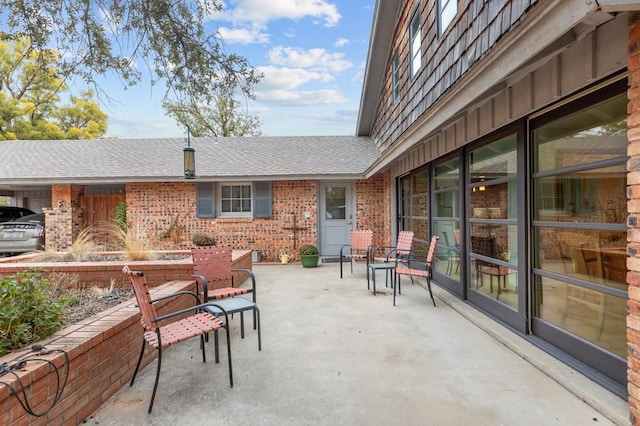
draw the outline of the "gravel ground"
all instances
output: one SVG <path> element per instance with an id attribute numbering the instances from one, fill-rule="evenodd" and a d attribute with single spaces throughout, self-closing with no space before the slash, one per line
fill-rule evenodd
<path id="1" fill-rule="evenodd" d="M 113 290 L 105 289 L 89 288 L 91 289 L 74 289 L 69 291 L 74 303 L 68 305 L 65 309 L 65 314 L 66 318 L 62 327 L 76 323 L 86 318 L 112 307 L 133 297 L 133 290 L 129 288 L 114 288 Z"/>

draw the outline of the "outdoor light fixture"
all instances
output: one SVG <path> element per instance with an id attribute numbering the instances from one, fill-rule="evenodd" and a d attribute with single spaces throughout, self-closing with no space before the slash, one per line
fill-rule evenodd
<path id="1" fill-rule="evenodd" d="M 184 164 L 184 179 L 195 179 L 195 149 L 191 147 L 190 142 L 190 130 L 187 125 L 187 136 L 185 141 L 187 146 L 183 148 Z"/>

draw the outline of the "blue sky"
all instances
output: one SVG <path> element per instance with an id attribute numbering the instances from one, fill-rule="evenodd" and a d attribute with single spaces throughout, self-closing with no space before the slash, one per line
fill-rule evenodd
<path id="1" fill-rule="evenodd" d="M 264 74 L 264 79 L 255 88 L 257 100 L 248 104 L 248 111 L 260 117 L 262 134 L 266 136 L 355 135 L 356 123 L 375 0 L 226 0 L 223 11 L 212 18 L 207 25 L 212 32 L 217 29 L 223 37 L 228 50 L 243 56 Z M 107 82 L 104 88 L 115 103 L 101 102 L 101 107 L 108 115 L 108 136 L 121 138 L 182 137 L 186 132 L 165 115 L 160 105 L 163 92 L 161 88 L 151 88 L 148 82 L 126 90 L 117 81 Z"/>

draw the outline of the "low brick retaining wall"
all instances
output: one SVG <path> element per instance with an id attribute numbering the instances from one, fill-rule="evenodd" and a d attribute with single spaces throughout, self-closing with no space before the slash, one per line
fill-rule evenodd
<path id="1" fill-rule="evenodd" d="M 42 343 L 48 349 L 57 349 L 67 351 L 69 358 L 69 374 L 67 383 L 61 398 L 46 416 L 37 417 L 27 414 L 5 384 L 0 384 L 0 425 L 62 425 L 79 424 L 131 379 L 141 347 L 142 328 L 139 322 L 140 315 L 134 299 L 132 299 L 61 330 Z M 44 363 L 29 362 L 23 370 L 16 371 L 27 391 L 27 397 L 32 409 L 38 413 L 49 407 L 55 395 L 57 383 L 55 373 Z M 188 279 L 172 281 L 157 286 L 151 290 L 153 298 L 183 290 L 195 291 L 195 286 L 189 272 Z M 195 300 L 189 296 L 182 296 L 158 303 L 156 307 L 159 315 L 192 306 Z M 251 251 L 234 256 L 234 267 L 251 269 Z M 59 368 L 63 367 L 64 357 L 60 352 L 37 357 L 47 359 Z M 0 364 L 12 364 L 15 360 L 25 356 L 29 352 L 17 352 L 0 358 Z M 0 382 L 10 383 L 18 392 L 19 386 L 12 374 L 0 375 Z M 156 356 L 156 352 L 148 348 L 142 365 L 146 365 Z M 145 271 L 145 276 L 152 273 L 152 268 L 139 268 Z M 213 344 L 208 350 L 213 363 Z M 120 262 L 130 264 L 133 270 L 137 268 L 135 262 Z M 235 282 L 238 286 L 243 282 L 243 278 Z"/>
<path id="2" fill-rule="evenodd" d="M 43 269 L 45 275 L 54 274 L 70 274 L 77 275 L 79 284 L 86 288 L 95 287 L 105 288 L 110 286 L 113 279 L 114 287 L 128 287 L 130 284 L 122 272 L 123 265 L 128 265 L 131 269 L 144 271 L 148 284 L 152 287 L 174 280 L 192 280 L 193 266 L 190 258 L 179 260 L 133 261 L 68 262 L 39 262 L 35 263 L 11 262 L 8 257 L 0 262 L 0 278 L 33 268 Z M 252 269 L 251 250 L 233 250 L 233 256 L 234 268 L 243 269 Z M 249 277 L 246 273 L 235 273 L 234 278 L 234 283 L 241 283 Z M 215 287 L 231 285 L 229 283 L 221 282 Z M 184 251 L 186 256 L 190 251 Z"/>

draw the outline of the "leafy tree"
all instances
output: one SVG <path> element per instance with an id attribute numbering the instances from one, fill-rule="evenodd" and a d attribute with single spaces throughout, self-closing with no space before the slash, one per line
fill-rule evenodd
<path id="1" fill-rule="evenodd" d="M 17 35 L 26 35 L 31 38 L 35 50 L 41 51 L 50 46 L 55 46 L 64 58 L 59 67 L 59 74 L 63 80 L 75 75 L 98 87 L 95 77 L 101 75 L 116 76 L 127 86 L 137 84 L 143 76 L 140 65 L 150 73 L 153 85 L 162 82 L 165 86 L 164 99 L 181 102 L 197 97 L 204 98 L 207 104 L 212 103 L 208 96 L 217 93 L 219 88 L 230 87 L 239 88 L 246 96 L 253 97 L 251 86 L 261 78 L 260 74 L 250 66 L 245 58 L 225 51 L 223 43 L 218 33 L 207 34 L 203 23 L 215 12 L 220 11 L 224 2 L 220 0 L 94 0 L 0 0 L 1 15 L 0 26 L 9 30 L 1 35 L 6 39 L 15 39 Z M 41 69 L 46 72 L 46 66 L 41 63 Z"/>
<path id="2" fill-rule="evenodd" d="M 98 104 L 93 101 L 93 90 L 83 91 L 80 96 L 70 96 L 71 104 L 60 108 L 57 116 L 60 127 L 68 139 L 94 139 L 105 134 L 107 130 L 106 120 L 107 116 L 100 110 Z"/>
<path id="3" fill-rule="evenodd" d="M 68 93 L 68 88 L 57 71 L 59 57 L 56 51 L 49 49 L 35 50 L 27 37 L 20 37 L 12 42 L 0 41 L 0 139 L 93 139 L 104 135 L 107 129 L 106 116 L 93 100 L 93 93 L 90 89 L 79 96 L 71 96 L 69 105 L 60 105 L 62 95 Z"/>
<path id="4" fill-rule="evenodd" d="M 164 102 L 164 109 L 178 121 L 177 122 L 188 128 L 193 135 L 197 137 L 209 136 L 216 137 L 228 137 L 257 136 L 261 135 L 259 118 L 245 111 L 240 102 L 234 98 L 230 90 L 220 90 L 212 105 L 203 104 L 199 104 L 197 99 L 182 103 L 176 102 Z"/>

